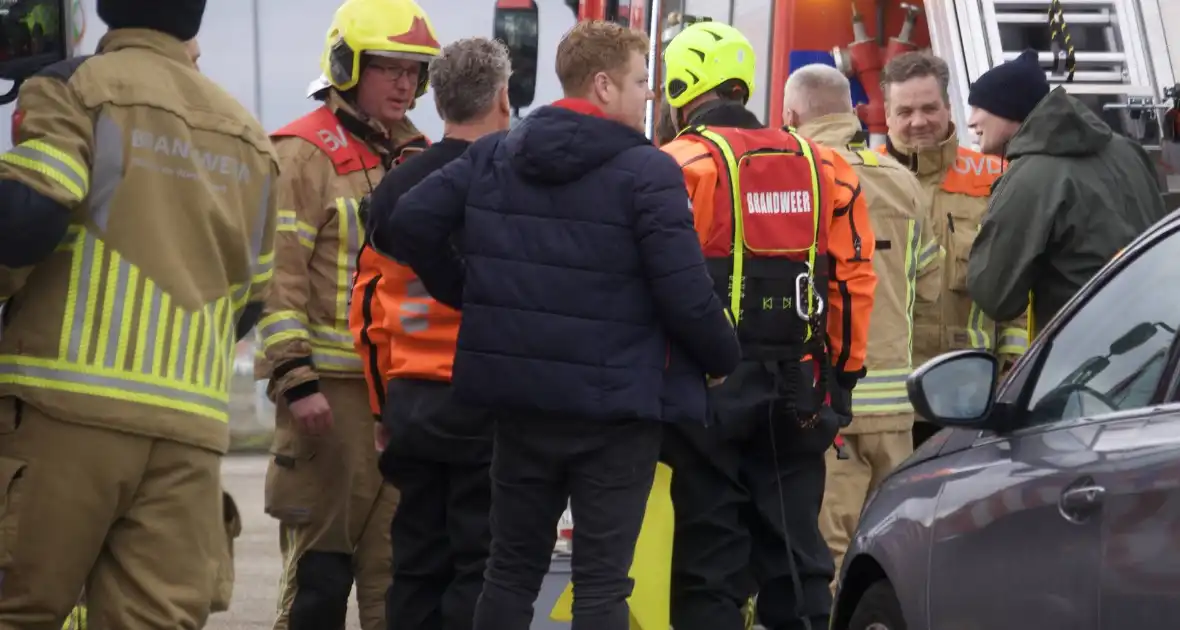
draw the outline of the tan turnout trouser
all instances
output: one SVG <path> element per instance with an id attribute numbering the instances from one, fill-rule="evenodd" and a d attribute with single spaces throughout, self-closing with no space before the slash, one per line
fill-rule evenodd
<path id="1" fill-rule="evenodd" d="M 0 400 L 0 606 L 0 630 L 60 630 L 84 588 L 88 592 L 87 624 L 88 630 L 194 630 L 204 627 L 214 598 L 216 559 L 225 546 L 219 453 L 174 442 L 57 420 L 12 398 Z"/>
<path id="2" fill-rule="evenodd" d="M 850 458 L 838 460 L 835 449 L 828 449 L 826 457 L 826 480 L 823 504 L 820 515 L 820 529 L 832 553 L 838 571 L 857 526 L 860 513 L 868 496 L 893 469 L 913 452 L 911 431 L 886 431 L 888 432 L 849 434 L 844 435 L 845 451 Z"/>
<path id="3" fill-rule="evenodd" d="M 374 445 L 374 420 L 370 410 L 365 382 L 360 379 L 321 379 L 320 386 L 333 412 L 334 426 L 326 435 L 313 437 L 299 433 L 284 402 L 278 405 L 273 455 L 267 470 L 265 500 L 267 513 L 280 521 L 280 546 L 283 556 L 284 568 L 275 630 L 285 630 L 293 626 L 333 628 L 337 616 L 344 612 L 353 582 L 363 630 L 385 630 L 384 598 L 391 579 L 392 553 L 389 528 L 398 502 L 398 491 L 383 480 L 377 465 L 378 454 Z M 297 625 L 290 619 L 304 616 Z"/>

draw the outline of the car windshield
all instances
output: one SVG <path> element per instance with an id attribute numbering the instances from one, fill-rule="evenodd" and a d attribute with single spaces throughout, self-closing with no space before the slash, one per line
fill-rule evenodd
<path id="1" fill-rule="evenodd" d="M 1049 342 L 1048 355 L 1040 370 L 1027 408 L 1032 414 L 1031 423 L 1038 424 L 1151 406 L 1180 322 L 1180 293 L 1157 289 L 1175 286 L 1180 277 L 1174 258 L 1180 248 L 1180 232 L 1158 239 L 1119 266 L 1118 271 L 1071 314 Z"/>

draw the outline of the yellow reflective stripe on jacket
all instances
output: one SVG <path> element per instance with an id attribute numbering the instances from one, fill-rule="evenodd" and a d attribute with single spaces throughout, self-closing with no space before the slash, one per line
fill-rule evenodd
<path id="1" fill-rule="evenodd" d="M 907 345 L 911 358 L 913 351 L 913 331 L 914 327 L 913 314 L 917 293 L 917 278 L 921 265 L 919 248 L 921 233 L 918 222 L 910 218 L 906 223 L 907 234 L 905 258 L 906 294 L 905 309 L 907 333 Z"/>
<path id="2" fill-rule="evenodd" d="M 1014 355 L 1023 355 L 1027 350 L 1029 342 L 1027 329 L 1009 327 L 1001 330 L 998 344 L 996 352 L 999 354 Z"/>
<path id="3" fill-rule="evenodd" d="M 855 149 L 856 154 L 861 158 L 864 165 L 872 167 L 880 166 L 879 159 L 877 153 L 866 148 L 861 148 L 859 149 Z M 849 145 L 850 149 L 857 145 Z"/>
<path id="4" fill-rule="evenodd" d="M 296 213 L 291 210 L 279 210 L 277 213 L 277 219 L 276 232 L 288 232 L 295 233 L 299 243 L 305 247 L 314 250 L 316 238 L 318 234 L 318 230 L 310 224 L 298 219 Z"/>
<path id="5" fill-rule="evenodd" d="M 932 239 L 926 246 L 921 248 L 917 257 L 917 270 L 920 272 L 924 270 L 931 264 L 943 256 L 945 251 L 936 239 Z"/>
<path id="6" fill-rule="evenodd" d="M 272 279 L 274 273 L 275 253 L 272 251 L 268 253 L 258 256 L 257 261 L 252 278 L 252 283 L 256 285 L 264 283 Z"/>
<path id="7" fill-rule="evenodd" d="M 1035 324 L 1034 313 L 1034 296 L 1031 290 L 1029 293 L 1029 304 L 1027 312 L 1027 326 L 1028 340 L 1030 341 L 1035 339 L 1038 331 Z"/>
<path id="8" fill-rule="evenodd" d="M 359 204 L 355 199 L 345 198 L 337 198 L 336 203 L 338 214 L 338 233 L 339 247 L 337 259 L 337 274 L 336 318 L 337 330 L 348 331 L 348 314 L 352 279 L 355 273 L 355 267 L 364 234 L 360 223 Z"/>
<path id="9" fill-rule="evenodd" d="M 276 311 L 258 321 L 257 328 L 261 341 L 262 349 L 268 349 L 277 344 L 294 339 L 310 340 L 306 316 L 301 312 L 290 310 Z"/>
<path id="10" fill-rule="evenodd" d="M 311 325 L 310 330 L 310 341 L 312 349 L 312 359 L 318 372 L 356 372 L 363 370 L 363 364 L 355 348 L 353 337 L 350 331 L 341 331 L 325 326 Z"/>
<path id="11" fill-rule="evenodd" d="M 62 630 L 87 630 L 87 611 L 86 606 L 82 604 L 78 604 L 74 608 L 62 626 Z"/>
<path id="12" fill-rule="evenodd" d="M 274 275 L 275 255 L 272 243 L 272 249 L 266 252 L 262 251 L 268 225 L 267 216 L 270 206 L 272 176 L 268 174 L 265 179 L 260 197 L 261 201 L 256 219 L 256 225 L 251 237 L 251 255 L 253 262 L 253 271 L 251 281 L 251 294 L 255 293 L 258 286 L 269 282 Z M 277 227 L 273 228 L 277 231 Z"/>
<path id="13" fill-rule="evenodd" d="M 705 126 L 696 127 L 696 132 L 717 146 L 726 161 L 731 198 L 732 211 L 734 216 L 733 231 L 734 249 L 730 256 L 733 262 L 730 286 L 730 309 L 733 325 L 738 326 L 741 318 L 741 301 L 744 285 L 744 217 L 742 211 L 741 192 L 738 187 L 739 171 L 738 160 L 728 142 L 721 136 L 711 131 Z M 808 142 L 793 131 L 786 131 L 798 142 L 812 172 L 812 209 L 814 229 L 813 234 L 818 235 L 821 216 L 820 201 L 820 175 L 819 166 Z M 815 313 L 816 299 L 813 283 L 808 282 L 808 313 Z M 808 251 L 809 269 L 814 270 L 818 244 L 814 240 Z M 809 323 L 805 341 L 810 341 L 813 332 Z"/>
<path id="14" fill-rule="evenodd" d="M 262 341 L 261 347 L 256 351 L 256 357 L 265 358 L 265 349 L 296 338 L 308 341 L 312 351 L 311 358 L 318 372 L 354 372 L 362 370 L 363 364 L 356 352 L 351 333 L 337 330 L 327 326 L 309 325 L 304 315 L 295 311 L 278 311 L 260 320 L 258 328 Z"/>
<path id="15" fill-rule="evenodd" d="M 908 368 L 898 368 L 896 369 L 870 370 L 865 377 L 859 380 L 852 393 L 853 411 L 854 415 L 877 415 L 912 412 L 906 388 L 906 380 L 912 370 Z"/>
<path id="16" fill-rule="evenodd" d="M 970 346 L 977 349 L 984 349 L 990 351 L 994 349 L 991 337 L 986 327 L 990 321 L 976 303 L 972 302 L 970 307 L 966 329 Z"/>
<path id="17" fill-rule="evenodd" d="M 28 140 L 0 155 L 0 160 L 40 174 L 52 180 L 71 194 L 75 199 L 80 200 L 86 197 L 89 191 L 89 170 L 81 165 L 72 157 L 63 151 L 59 150 L 40 140 Z"/>
<path id="18" fill-rule="evenodd" d="M 89 395 L 182 411 L 228 422 L 228 388 L 235 345 L 235 324 L 245 303 L 249 287 L 233 286 L 230 294 L 192 311 L 174 304 L 170 295 L 95 235 L 82 227 L 74 244 L 57 358 L 0 355 L 0 382 Z"/>

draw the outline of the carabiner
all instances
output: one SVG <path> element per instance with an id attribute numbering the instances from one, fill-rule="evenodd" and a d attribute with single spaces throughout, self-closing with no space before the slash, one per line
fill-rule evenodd
<path id="1" fill-rule="evenodd" d="M 802 320 L 806 322 L 810 322 L 810 314 L 808 311 L 806 299 L 808 290 L 810 285 L 809 273 L 804 272 L 797 275 L 795 282 L 795 308 L 797 316 Z"/>
<path id="2" fill-rule="evenodd" d="M 811 264 L 807 264 L 808 271 L 800 274 L 796 277 L 795 288 L 796 314 L 802 321 L 811 322 L 813 313 L 818 318 L 824 311 L 824 301 L 814 287 Z M 806 298 L 808 289 L 815 304 L 815 310 L 810 313 L 807 307 Z"/>

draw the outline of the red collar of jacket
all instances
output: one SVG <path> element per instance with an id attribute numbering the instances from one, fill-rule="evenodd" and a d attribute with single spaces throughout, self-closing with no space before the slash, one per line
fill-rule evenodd
<path id="1" fill-rule="evenodd" d="M 562 108 L 582 114 L 607 119 L 606 113 L 599 107 L 587 100 L 578 98 L 563 98 L 553 103 L 553 106 Z"/>

